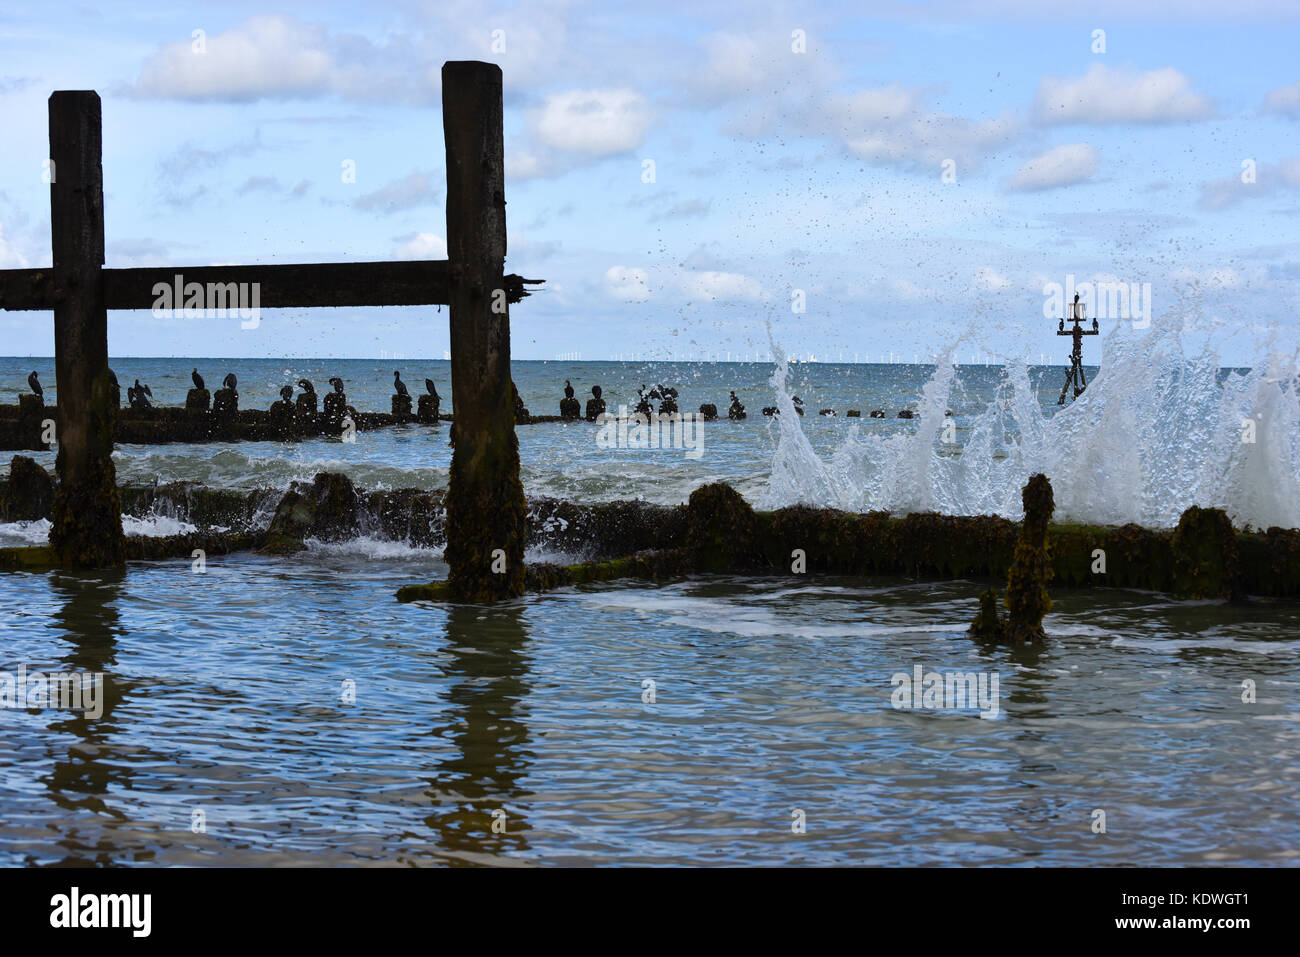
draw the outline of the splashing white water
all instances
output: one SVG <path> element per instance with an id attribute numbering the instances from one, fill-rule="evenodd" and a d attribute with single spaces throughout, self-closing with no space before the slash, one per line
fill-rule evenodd
<path id="1" fill-rule="evenodd" d="M 898 514 L 926 510 L 965 515 L 993 513 L 1015 518 L 1021 516 L 1020 490 L 1030 474 L 1043 471 L 1054 483 L 1056 519 L 1169 528 L 1189 505 L 1224 508 L 1237 525 L 1300 527 L 1300 398 L 1297 391 L 1297 354 L 1267 353 L 1248 371 L 1220 371 L 1217 356 L 1208 347 L 1195 356 L 1185 353 L 1177 326 L 1170 322 L 1140 337 L 1122 335 L 1118 328 L 1107 337 L 1101 370 L 1082 396 L 1054 415 L 1042 408 L 1023 363 L 1007 364 L 996 398 L 966 423 L 966 441 L 959 446 L 942 442 L 946 409 L 951 405 L 955 376 L 952 352 L 940 357 L 919 404 L 917 428 L 894 435 L 863 434 L 857 426 L 827 459 L 817 455 L 804 435 L 786 388 L 788 368 L 780 348 L 772 382 L 782 414 L 770 481 L 758 504 L 767 509 L 799 502 L 856 511 L 885 510 Z"/>

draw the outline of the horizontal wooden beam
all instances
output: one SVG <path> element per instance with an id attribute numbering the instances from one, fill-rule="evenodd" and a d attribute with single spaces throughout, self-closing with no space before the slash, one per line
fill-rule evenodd
<path id="1" fill-rule="evenodd" d="M 11 310 L 19 310 L 52 309 L 56 298 L 53 287 L 53 274 L 51 268 L 43 269 L 24 269 L 0 270 L 0 309 Z"/>
<path id="2" fill-rule="evenodd" d="M 448 260 L 431 261 L 154 267 L 102 270 L 105 305 L 110 310 L 151 310 L 160 296 L 154 291 L 159 283 L 174 291 L 177 282 L 202 284 L 206 294 L 208 284 L 241 284 L 251 293 L 252 284 L 257 283 L 259 308 L 432 305 L 450 303 L 453 267 Z M 0 270 L 0 310 L 50 310 L 62 296 L 49 269 Z M 502 278 L 508 302 L 515 303 L 530 294 L 524 285 L 542 282 L 508 274 Z M 171 302 L 171 308 L 183 308 L 184 302 Z M 205 306 L 215 307 L 205 298 Z"/>

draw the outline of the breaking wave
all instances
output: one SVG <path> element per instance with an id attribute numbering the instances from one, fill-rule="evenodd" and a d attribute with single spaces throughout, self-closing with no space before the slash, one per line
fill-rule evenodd
<path id="1" fill-rule="evenodd" d="M 1020 490 L 1029 475 L 1041 471 L 1053 480 L 1057 519 L 1169 528 L 1189 505 L 1224 508 L 1236 525 L 1300 527 L 1300 399 L 1297 392 L 1297 355 L 1268 351 L 1247 370 L 1223 369 L 1209 345 L 1194 354 L 1186 351 L 1176 323 L 1158 325 L 1139 337 L 1118 327 L 1107 336 L 1101 370 L 1080 397 L 1058 412 L 1046 411 L 1032 388 L 1027 365 L 1008 363 L 993 401 L 960 423 L 944 415 L 954 404 L 955 368 L 952 351 L 941 357 L 924 389 L 915 429 L 889 435 L 871 434 L 855 427 L 829 455 L 818 455 L 805 435 L 787 389 L 788 365 L 780 351 L 771 382 L 782 412 L 770 479 L 757 504 L 766 508 L 802 503 L 859 511 L 1021 515 Z"/>

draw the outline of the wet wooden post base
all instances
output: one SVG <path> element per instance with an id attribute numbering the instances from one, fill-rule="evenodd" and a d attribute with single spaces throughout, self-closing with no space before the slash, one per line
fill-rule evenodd
<path id="1" fill-rule="evenodd" d="M 123 529 L 112 454 L 116 391 L 111 381 L 108 363 L 107 314 L 101 269 L 105 258 L 102 170 L 102 123 L 100 98 L 94 91 L 58 91 L 48 101 L 51 183 L 52 268 L 58 417 L 56 470 L 59 481 L 53 501 L 50 545 L 61 564 L 108 567 L 124 564 Z"/>
<path id="2" fill-rule="evenodd" d="M 487 602 L 522 595 L 525 586 L 523 550 L 526 527 L 525 501 L 520 476 L 511 379 L 508 300 L 503 283 L 506 237 L 504 180 L 502 74 L 498 65 L 474 61 L 452 61 L 442 67 L 443 116 L 447 167 L 447 245 L 451 265 L 450 320 L 454 446 L 448 489 L 446 531 L 450 597 L 458 601 Z"/>

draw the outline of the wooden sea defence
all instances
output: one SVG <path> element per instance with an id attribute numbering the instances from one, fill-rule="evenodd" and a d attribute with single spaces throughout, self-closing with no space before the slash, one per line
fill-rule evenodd
<path id="1" fill-rule="evenodd" d="M 57 481 L 48 552 L 60 565 L 106 567 L 123 564 L 126 554 L 112 454 L 120 395 L 108 364 L 107 310 L 154 308 L 156 284 L 182 286 L 181 276 L 206 288 L 256 287 L 258 304 L 273 307 L 449 305 L 451 326 L 453 401 L 461 421 L 454 423 L 449 557 L 455 594 L 463 600 L 487 600 L 523 591 L 523 492 L 519 483 L 509 342 L 508 305 L 528 295 L 525 285 L 541 281 L 504 274 L 505 244 L 502 78 L 498 65 L 471 61 L 443 64 L 443 116 L 448 175 L 448 261 L 433 262 L 260 265 L 105 270 L 101 101 L 95 91 L 58 91 L 49 98 L 51 179 L 52 269 L 0 270 L 0 309 L 54 311 L 57 391 Z M 228 432 L 255 431 L 260 422 L 237 419 L 229 391 L 224 402 L 213 404 Z M 293 430 L 295 418 L 283 408 L 272 420 L 271 431 Z M 22 420 L 11 444 L 45 449 L 45 439 L 33 444 Z M 168 434 L 165 428 L 139 426 L 144 435 Z M 40 411 L 34 402 L 25 405 L 28 416 Z M 139 421 L 124 419 L 124 433 Z M 159 416 L 157 420 L 195 423 Z"/>
<path id="2" fill-rule="evenodd" d="M 997 516 L 956 517 L 924 512 L 902 516 L 796 506 L 770 511 L 753 510 L 731 487 L 715 483 L 696 490 L 686 505 L 666 506 L 637 501 L 586 503 L 539 497 L 529 500 L 524 519 L 524 544 L 585 558 L 571 565 L 528 565 L 525 586 L 533 591 L 624 578 L 662 581 L 705 572 L 754 576 L 904 576 L 924 580 L 1007 581 L 1025 525 Z M 1246 596 L 1300 598 L 1300 530 L 1273 528 L 1261 531 L 1234 530 L 1221 510 L 1191 507 L 1174 529 L 1056 523 L 1044 525 L 1048 581 L 1055 587 L 1116 587 L 1148 590 L 1192 598 L 1236 600 Z M 322 473 L 285 491 L 220 489 L 187 482 L 118 488 L 123 513 L 139 517 L 162 513 L 197 526 L 211 554 L 258 549 L 269 555 L 303 551 L 309 540 L 342 541 L 369 533 L 416 547 L 447 547 L 447 506 L 445 490 L 363 490 L 339 473 Z M 0 481 L 0 522 L 49 518 L 55 485 L 51 476 L 28 458 L 15 455 L 8 478 Z M 189 559 L 193 536 L 126 541 L 126 559 Z M 53 562 L 49 549 L 0 548 L 0 568 L 46 567 Z M 447 598 L 448 585 L 439 583 L 402 588 L 403 599 Z M 794 550 L 803 552 L 802 572 L 794 571 Z"/>
<path id="3" fill-rule="evenodd" d="M 114 443 L 147 445 L 182 443 L 261 441 L 289 441 L 344 434 L 344 423 L 321 412 L 305 413 L 295 409 L 291 415 L 279 420 L 272 411 L 261 409 L 240 409 L 230 416 L 217 415 L 211 410 L 156 405 L 149 409 L 121 408 L 115 414 Z M 42 440 L 43 420 L 59 415 L 55 406 L 36 406 L 41 414 L 19 416 L 17 406 L 0 406 L 0 451 L 41 451 L 50 446 Z M 369 431 L 405 424 L 424 426 L 446 425 L 455 422 L 454 414 L 440 413 L 436 422 L 413 416 L 401 416 L 386 412 L 359 412 L 350 416 L 356 432 Z M 515 422 L 520 425 L 536 425 L 563 421 L 560 416 L 530 416 Z"/>

